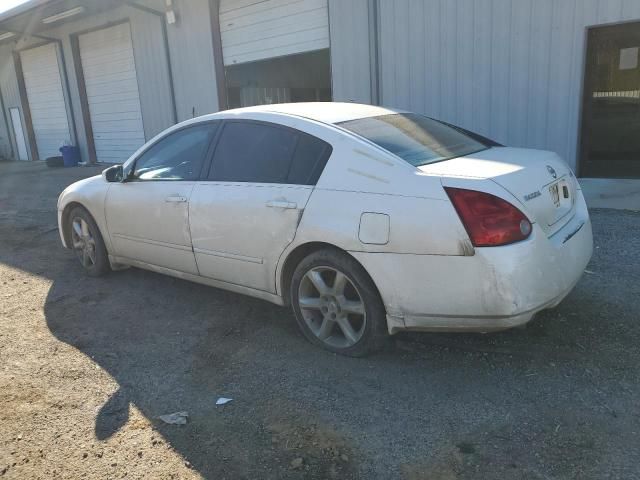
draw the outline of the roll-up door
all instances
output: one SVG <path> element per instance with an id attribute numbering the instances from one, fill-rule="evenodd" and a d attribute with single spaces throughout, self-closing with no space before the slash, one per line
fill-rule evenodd
<path id="1" fill-rule="evenodd" d="M 98 162 L 122 163 L 145 142 L 144 132 L 130 27 L 127 22 L 119 25 L 84 34 L 79 36 L 79 47 L 97 159 Z"/>
<path id="2" fill-rule="evenodd" d="M 225 66 L 284 56 L 329 48 L 328 4 L 326 0 L 222 0 L 220 4 L 220 25 L 224 60 Z"/>
<path id="3" fill-rule="evenodd" d="M 42 46 L 22 51 L 20 55 L 24 81 L 39 159 L 60 155 L 59 148 L 64 144 L 70 142 L 71 138 L 56 48 L 54 42 Z"/>

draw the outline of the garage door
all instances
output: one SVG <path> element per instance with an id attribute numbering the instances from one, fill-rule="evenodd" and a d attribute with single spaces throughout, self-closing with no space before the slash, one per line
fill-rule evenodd
<path id="1" fill-rule="evenodd" d="M 222 0 L 220 4 L 220 24 L 224 61 L 225 65 L 230 65 L 329 48 L 328 4 L 326 0 Z"/>
<path id="2" fill-rule="evenodd" d="M 130 28 L 128 22 L 116 26 L 81 35 L 79 41 L 81 59 L 97 158 L 98 162 L 122 163 L 145 142 L 144 132 L 134 58 Z"/>
<path id="3" fill-rule="evenodd" d="M 66 143 L 70 142 L 70 132 L 56 48 L 55 44 L 51 43 L 46 45 L 20 52 L 23 75 L 37 148 L 40 159 L 60 155 L 59 147 Z"/>

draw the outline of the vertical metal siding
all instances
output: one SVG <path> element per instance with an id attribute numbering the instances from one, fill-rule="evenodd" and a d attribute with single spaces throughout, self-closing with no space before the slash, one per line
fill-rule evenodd
<path id="1" fill-rule="evenodd" d="M 170 48 L 178 117 L 180 121 L 219 110 L 210 19 L 209 0 L 190 0 L 176 3 L 179 19 L 177 23 L 167 26 Z"/>
<path id="2" fill-rule="evenodd" d="M 575 167 L 579 130 L 586 26 L 640 19 L 640 0 L 379 0 L 381 25 L 380 36 L 381 100 L 384 105 L 415 110 L 479 132 L 509 145 L 553 150 L 559 153 Z M 331 30 L 341 22 L 334 22 L 332 17 Z"/>
<path id="3" fill-rule="evenodd" d="M 173 105 L 171 99 L 171 89 L 168 66 L 162 27 L 163 18 L 148 13 L 136 11 L 130 14 L 132 40 L 134 49 L 136 69 L 138 73 L 140 82 L 140 101 L 142 109 L 145 137 L 150 139 L 173 124 Z M 152 88 L 148 88 L 147 83 L 153 82 Z"/>
<path id="4" fill-rule="evenodd" d="M 351 101 L 363 103 L 371 103 L 372 99 L 371 84 L 371 71 L 369 9 L 370 0 L 329 0 L 330 44 L 331 51 L 332 87 L 332 96 L 334 101 Z"/>

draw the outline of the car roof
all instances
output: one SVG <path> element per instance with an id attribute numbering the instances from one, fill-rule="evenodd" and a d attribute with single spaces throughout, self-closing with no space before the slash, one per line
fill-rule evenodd
<path id="1" fill-rule="evenodd" d="M 303 102 L 299 103 L 290 103 L 266 105 L 255 106 L 230 110 L 221 113 L 237 113 L 237 114 L 258 112 L 275 113 L 302 117 L 328 124 L 335 124 L 351 120 L 391 114 L 400 113 L 400 111 L 377 106 L 354 103 L 328 102 Z"/>

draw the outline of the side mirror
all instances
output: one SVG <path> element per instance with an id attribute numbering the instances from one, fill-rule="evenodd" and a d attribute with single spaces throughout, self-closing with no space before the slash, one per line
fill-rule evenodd
<path id="1" fill-rule="evenodd" d="M 103 171 L 102 175 L 106 182 L 122 182 L 124 177 L 123 173 L 123 169 L 122 165 L 115 165 L 108 168 Z"/>

